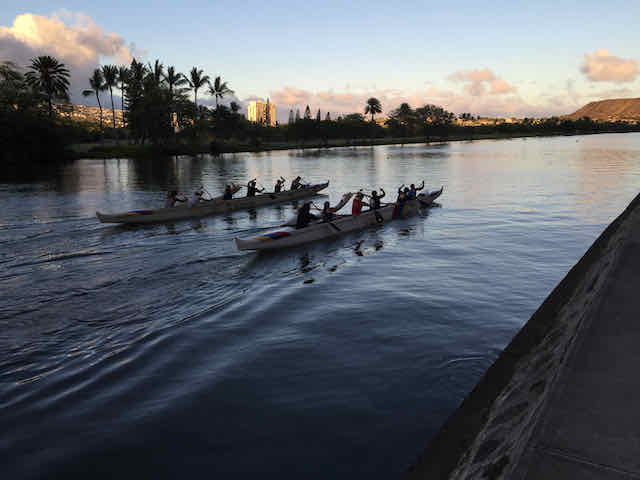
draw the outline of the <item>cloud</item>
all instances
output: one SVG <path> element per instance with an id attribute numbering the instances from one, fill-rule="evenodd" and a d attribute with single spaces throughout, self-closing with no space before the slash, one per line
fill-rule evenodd
<path id="1" fill-rule="evenodd" d="M 297 89 L 293 87 L 285 87 L 278 91 L 271 93 L 272 100 L 277 104 L 298 105 L 305 103 L 308 103 L 311 96 L 311 94 L 305 90 Z"/>
<path id="2" fill-rule="evenodd" d="M 383 115 L 387 115 L 405 101 L 415 108 L 427 104 L 435 104 L 455 113 L 470 112 L 476 115 L 496 117 L 525 116 L 544 116 L 549 110 L 554 114 L 570 112 L 555 107 L 551 102 L 538 105 L 533 105 L 521 98 L 507 82 L 482 72 L 469 77 L 474 79 L 485 78 L 480 83 L 489 82 L 483 95 L 471 95 L 466 87 L 460 91 L 432 86 L 420 91 L 407 92 L 391 89 L 348 91 L 327 90 L 314 92 L 289 86 L 279 90 L 270 92 L 271 101 L 276 102 L 278 122 L 287 122 L 289 108 L 295 111 L 298 107 L 302 112 L 308 103 L 313 113 L 320 107 L 323 117 L 328 110 L 335 119 L 338 115 L 357 112 L 362 114 L 368 97 L 377 97 L 383 106 Z"/>
<path id="3" fill-rule="evenodd" d="M 489 68 L 481 69 L 453 72 L 448 78 L 451 81 L 465 84 L 463 88 L 466 93 L 473 96 L 481 96 L 488 92 L 490 95 L 500 95 L 515 92 L 516 88 L 505 81 L 505 80 L 498 78 Z"/>
<path id="4" fill-rule="evenodd" d="M 10 60 L 19 65 L 25 66 L 29 64 L 31 58 L 41 55 L 52 55 L 65 64 L 71 73 L 71 85 L 70 92 L 73 100 L 78 102 L 82 99 L 80 92 L 88 86 L 88 78 L 93 70 L 98 67 L 103 59 L 120 64 L 129 63 L 134 56 L 144 56 L 145 52 L 138 49 L 132 43 L 127 45 L 125 39 L 114 33 L 107 33 L 87 15 L 63 10 L 48 17 L 27 13 L 19 15 L 15 18 L 12 26 L 0 26 L 0 58 Z"/>
<path id="5" fill-rule="evenodd" d="M 611 55 L 609 51 L 605 49 L 600 49 L 591 54 L 585 54 L 585 61 L 580 70 L 590 80 L 594 82 L 612 82 L 621 83 L 633 81 L 639 75 L 640 70 L 638 61 L 631 59 L 625 59 Z"/>

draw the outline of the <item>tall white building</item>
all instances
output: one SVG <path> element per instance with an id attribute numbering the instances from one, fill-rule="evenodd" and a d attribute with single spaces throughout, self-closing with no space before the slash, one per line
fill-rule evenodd
<path id="1" fill-rule="evenodd" d="M 250 101 L 248 105 L 248 120 L 254 122 L 272 126 L 276 126 L 276 105 L 267 99 L 267 102 L 259 101 Z"/>

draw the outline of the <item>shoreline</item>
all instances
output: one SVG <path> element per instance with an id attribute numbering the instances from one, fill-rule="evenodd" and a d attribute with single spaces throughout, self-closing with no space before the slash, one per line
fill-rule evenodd
<path id="1" fill-rule="evenodd" d="M 462 402 L 431 440 L 423 453 L 407 473 L 408 478 L 460 479 L 471 478 L 508 478 L 518 466 L 549 397 L 572 353 L 601 303 L 606 300 L 605 293 L 634 227 L 640 223 L 640 194 L 635 197 L 621 214 L 608 226 L 544 301 Z"/>
<path id="2" fill-rule="evenodd" d="M 613 130 L 592 132 L 586 131 L 564 132 L 525 132 L 516 134 L 508 133 L 493 133 L 469 135 L 455 135 L 399 138 L 389 137 L 366 139 L 338 140 L 301 142 L 267 142 L 256 145 L 249 142 L 223 142 L 216 144 L 217 154 L 234 153 L 260 153 L 274 151 L 373 146 L 392 145 L 432 144 L 454 142 L 470 142 L 480 140 L 504 140 L 524 138 L 592 135 L 618 133 L 635 133 L 640 132 L 640 128 L 625 131 Z M 203 154 L 213 154 L 211 144 L 186 144 L 162 146 L 144 145 L 138 145 L 126 143 L 93 143 L 89 144 L 75 144 L 71 146 L 71 155 L 74 160 L 81 159 L 140 158 L 151 158 L 159 156 L 178 156 L 182 155 L 195 156 Z"/>

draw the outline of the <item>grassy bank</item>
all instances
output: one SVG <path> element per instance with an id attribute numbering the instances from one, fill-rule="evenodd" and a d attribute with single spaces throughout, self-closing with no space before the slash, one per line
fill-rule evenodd
<path id="1" fill-rule="evenodd" d="M 515 133 L 494 132 L 490 133 L 420 137 L 399 138 L 389 137 L 375 138 L 341 139 L 280 142 L 238 141 L 234 140 L 226 141 L 215 141 L 211 143 L 200 143 L 157 145 L 146 145 L 132 144 L 125 141 L 109 141 L 90 143 L 75 144 L 71 146 L 71 151 L 74 158 L 96 159 L 119 158 L 151 158 L 159 156 L 194 155 L 210 153 L 219 154 L 226 153 L 259 152 L 278 150 L 327 148 L 357 146 L 395 145 L 450 142 L 455 141 L 468 141 L 494 139 L 508 139 L 536 137 L 568 136 L 607 133 L 621 133 L 617 131 L 608 131 L 588 132 L 576 131 L 571 133 L 563 132 L 537 132 Z"/>

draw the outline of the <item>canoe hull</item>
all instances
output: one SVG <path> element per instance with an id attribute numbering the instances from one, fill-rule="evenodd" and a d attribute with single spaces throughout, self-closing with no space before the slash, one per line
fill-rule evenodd
<path id="1" fill-rule="evenodd" d="M 442 189 L 426 194 L 421 194 L 417 197 L 422 207 L 431 206 L 434 201 L 441 195 L 443 191 L 443 187 L 440 188 Z"/>
<path id="2" fill-rule="evenodd" d="M 139 210 L 110 215 L 96 212 L 97 218 L 103 223 L 140 224 L 159 223 L 201 217 L 270 205 L 304 198 L 315 195 L 328 186 L 328 182 L 293 191 L 286 191 L 278 193 L 269 193 L 257 195 L 253 197 L 241 197 L 230 200 L 224 200 L 221 196 L 193 208 L 186 205 L 180 205 L 175 207 L 152 210 Z"/>
<path id="3" fill-rule="evenodd" d="M 414 200 L 406 203 L 401 207 L 396 208 L 395 204 L 383 207 L 375 211 L 368 211 L 356 216 L 345 216 L 328 223 L 314 223 L 302 229 L 296 229 L 292 227 L 286 227 L 247 239 L 235 238 L 236 245 L 239 250 L 273 250 L 293 247 L 320 240 L 333 238 L 343 234 L 364 229 L 373 225 L 385 223 L 397 218 L 404 218 L 417 213 L 419 202 Z"/>

